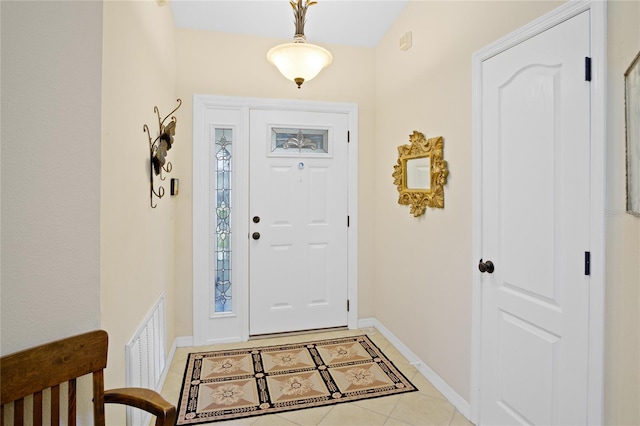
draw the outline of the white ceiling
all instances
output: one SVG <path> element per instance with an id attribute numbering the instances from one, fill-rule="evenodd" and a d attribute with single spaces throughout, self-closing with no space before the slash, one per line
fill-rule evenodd
<path id="1" fill-rule="evenodd" d="M 175 23 L 179 28 L 185 28 L 270 37 L 291 40 L 294 34 L 293 12 L 288 0 L 170 0 Z M 308 42 L 318 44 L 326 43 L 368 47 L 375 47 L 405 6 L 408 0 L 318 0 L 317 4 L 308 8 L 305 32 Z"/>

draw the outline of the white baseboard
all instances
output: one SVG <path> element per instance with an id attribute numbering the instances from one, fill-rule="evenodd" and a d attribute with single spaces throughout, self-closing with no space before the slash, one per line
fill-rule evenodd
<path id="1" fill-rule="evenodd" d="M 373 318 L 365 318 L 363 319 L 359 319 L 358 322 L 358 328 L 362 329 L 363 328 L 367 328 L 374 327 L 375 325 L 375 319 Z"/>
<path id="2" fill-rule="evenodd" d="M 178 347 L 186 347 L 193 346 L 193 336 L 182 336 L 180 337 L 176 337 L 173 342 L 165 361 L 164 369 L 161 374 L 160 378 L 159 378 L 157 387 L 155 390 L 160 393 L 163 387 L 169 370 Z"/>
<path id="3" fill-rule="evenodd" d="M 428 366 L 387 328 L 375 318 L 365 318 L 358 321 L 358 327 L 363 328 L 374 327 L 408 360 L 410 364 L 414 365 L 423 376 L 464 416 L 470 420 L 471 414 L 470 404 L 462 397 L 444 380 Z"/>
<path id="4" fill-rule="evenodd" d="M 174 357 L 177 346 L 175 339 L 171 347 L 168 355 L 166 358 L 164 368 L 159 379 L 157 386 L 156 391 L 160 393 L 164 385 L 168 372 L 170 369 L 171 364 Z"/>

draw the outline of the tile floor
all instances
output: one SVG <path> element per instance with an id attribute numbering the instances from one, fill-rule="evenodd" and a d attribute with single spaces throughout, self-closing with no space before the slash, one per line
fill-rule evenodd
<path id="1" fill-rule="evenodd" d="M 431 425 L 444 425 L 467 426 L 472 424 L 428 382 L 421 373 L 404 358 L 397 349 L 390 344 L 388 340 L 373 328 L 337 331 L 255 340 L 248 342 L 201 347 L 193 347 L 177 348 L 161 393 L 168 400 L 177 405 L 188 353 L 233 348 L 264 346 L 362 334 L 367 334 L 372 340 L 419 390 L 415 392 L 329 406 L 213 423 L 217 426 L 232 425 L 244 426 L 253 425 L 303 426 L 312 425 L 343 426 L 406 425 L 424 426 Z"/>

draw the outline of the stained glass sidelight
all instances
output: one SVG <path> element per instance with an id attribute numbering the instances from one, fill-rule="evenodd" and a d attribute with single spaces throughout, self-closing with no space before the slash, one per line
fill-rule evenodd
<path id="1" fill-rule="evenodd" d="M 214 243 L 215 253 L 215 279 L 214 312 L 219 313 L 232 312 L 231 255 L 231 173 L 232 139 L 233 133 L 231 128 L 215 128 L 215 183 L 214 187 L 215 197 L 215 239 Z"/>

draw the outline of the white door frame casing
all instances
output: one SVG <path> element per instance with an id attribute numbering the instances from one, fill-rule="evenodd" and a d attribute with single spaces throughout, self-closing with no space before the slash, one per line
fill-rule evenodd
<path id="1" fill-rule="evenodd" d="M 482 306 L 481 301 L 481 277 L 477 269 L 478 259 L 482 258 L 482 109 L 482 62 L 564 21 L 585 11 L 590 11 L 590 28 L 592 67 L 591 86 L 591 181 L 585 184 L 590 185 L 591 209 L 590 237 L 591 267 L 590 279 L 588 401 L 588 424 L 603 424 L 603 396 L 605 272 L 605 194 L 606 172 L 605 168 L 606 118 L 606 1 L 594 0 L 577 0 L 568 2 L 551 12 L 475 53 L 472 58 L 473 158 L 472 213 L 472 255 L 471 264 L 473 292 L 472 297 L 472 353 L 470 402 L 471 408 L 471 420 L 476 424 L 481 424 L 480 411 L 480 362 L 482 338 L 481 331 Z"/>
<path id="2" fill-rule="evenodd" d="M 249 113 L 251 109 L 274 110 L 295 110 L 317 112 L 343 113 L 348 115 L 348 126 L 350 134 L 348 149 L 348 214 L 351 219 L 348 230 L 347 252 L 348 260 L 347 293 L 350 304 L 348 315 L 348 328 L 357 328 L 357 312 L 358 218 L 358 108 L 357 104 L 309 101 L 233 97 L 195 94 L 193 98 L 193 186 L 192 195 L 193 217 L 193 344 L 197 346 L 208 344 L 243 341 L 249 340 L 249 167 Z M 233 155 L 232 221 L 234 228 L 232 234 L 233 313 L 211 315 L 210 302 L 211 259 L 209 241 L 210 232 L 209 203 L 210 186 L 208 165 L 209 159 L 209 144 L 207 132 L 211 114 L 218 116 L 215 124 L 233 127 L 236 133 Z M 211 327 L 212 321 L 217 326 Z"/>

